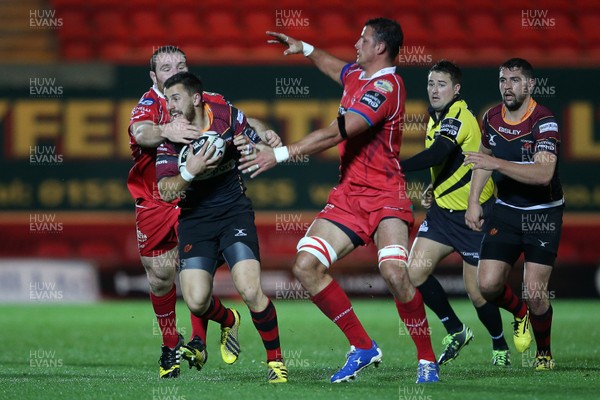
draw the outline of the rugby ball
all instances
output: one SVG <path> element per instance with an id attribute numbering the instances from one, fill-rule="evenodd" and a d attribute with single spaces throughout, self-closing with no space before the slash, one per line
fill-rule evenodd
<path id="1" fill-rule="evenodd" d="M 191 143 L 193 151 L 193 154 L 196 154 L 204 145 L 208 140 L 209 146 L 213 146 L 216 148 L 214 153 L 211 159 L 217 159 L 222 157 L 225 151 L 226 147 L 226 143 L 224 139 L 222 139 L 218 133 L 214 131 L 207 131 L 201 136 L 195 140 Z M 189 151 L 189 146 L 185 145 L 180 152 L 178 160 L 178 166 L 181 170 L 181 167 L 186 165 L 187 158 Z"/>

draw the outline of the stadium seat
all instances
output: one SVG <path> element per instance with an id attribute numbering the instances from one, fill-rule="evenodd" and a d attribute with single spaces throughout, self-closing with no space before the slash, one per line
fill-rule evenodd
<path id="1" fill-rule="evenodd" d="M 243 37 L 240 25 L 235 16 L 227 12 L 213 12 L 213 13 L 202 16 L 203 23 L 202 30 L 206 33 L 205 42 L 212 47 L 222 47 L 226 45 L 243 46 Z"/>
<path id="2" fill-rule="evenodd" d="M 463 6 L 460 2 L 453 0 L 429 0 L 427 3 L 427 9 L 429 13 L 437 15 L 442 14 L 452 14 L 458 16 L 460 10 Z"/>
<path id="3" fill-rule="evenodd" d="M 475 13 L 477 14 L 470 15 L 467 20 L 467 25 L 471 34 L 470 37 L 470 46 L 475 49 L 488 48 L 500 48 L 504 47 L 505 43 L 503 43 L 503 35 L 496 19 L 493 15 L 486 13 Z"/>
<path id="4" fill-rule="evenodd" d="M 105 10 L 93 14 L 93 20 L 98 42 L 105 42 L 118 41 L 127 42 L 131 32 L 128 31 L 126 21 L 123 13 L 115 10 Z"/>
<path id="5" fill-rule="evenodd" d="M 477 14 L 484 13 L 497 18 L 496 9 L 496 2 L 491 1 L 471 0 L 463 0 L 461 3 L 461 11 L 462 15 L 466 18 L 470 18 L 471 15 Z"/>
<path id="6" fill-rule="evenodd" d="M 87 13 L 81 10 L 66 10 L 61 13 L 61 16 L 63 23 L 62 29 L 58 29 L 58 35 L 61 41 L 78 40 L 92 40 L 93 31 L 90 26 Z"/>
<path id="7" fill-rule="evenodd" d="M 256 46 L 261 47 L 265 45 L 268 37 L 265 33 L 267 31 L 274 31 L 278 29 L 275 25 L 276 20 L 272 12 L 262 11 L 253 11 L 246 15 L 243 20 L 243 27 L 244 37 L 247 44 L 252 47 Z"/>
<path id="8" fill-rule="evenodd" d="M 349 21 L 346 19 L 344 14 L 328 12 L 329 13 L 323 13 L 318 17 L 319 19 L 317 25 L 323 42 L 322 46 L 352 46 L 358 39 L 360 32 L 355 32 L 349 28 Z"/>
<path id="9" fill-rule="evenodd" d="M 430 44 L 431 36 L 425 25 L 423 20 L 418 13 L 399 12 L 399 13 L 394 14 L 394 19 L 399 22 L 402 28 L 404 37 L 404 46 L 424 46 L 428 47 Z"/>
<path id="10" fill-rule="evenodd" d="M 131 16 L 131 26 L 130 31 L 133 45 L 137 47 L 157 47 L 164 44 L 168 40 L 163 20 L 157 12 L 153 11 L 138 11 Z"/>
<path id="11" fill-rule="evenodd" d="M 202 29 L 202 25 L 199 21 L 198 16 L 193 13 L 186 11 L 177 11 L 167 14 L 168 37 L 169 35 L 171 42 L 185 50 L 187 46 L 202 44 L 209 34 L 208 31 Z"/>
<path id="12" fill-rule="evenodd" d="M 432 35 L 436 39 L 431 45 L 437 47 L 464 48 L 468 47 L 467 35 L 462 24 L 457 15 L 451 14 L 438 14 L 429 16 L 425 21 L 429 23 L 428 28 Z"/>

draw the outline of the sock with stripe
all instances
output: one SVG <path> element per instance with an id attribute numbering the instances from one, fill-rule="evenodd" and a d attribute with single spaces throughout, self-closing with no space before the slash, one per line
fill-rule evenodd
<path id="1" fill-rule="evenodd" d="M 446 329 L 448 334 L 459 332 L 463 329 L 463 324 L 454 311 L 449 303 L 447 295 L 438 280 L 434 276 L 430 275 L 424 283 L 420 285 L 417 289 L 420 293 L 424 302 L 438 317 Z"/>
<path id="2" fill-rule="evenodd" d="M 205 319 L 214 321 L 225 327 L 230 327 L 234 325 L 235 319 L 233 312 L 229 309 L 223 306 L 218 297 L 213 295 L 211 300 L 211 304 L 207 310 L 201 317 Z"/>
<path id="3" fill-rule="evenodd" d="M 551 351 L 551 331 L 553 311 L 551 304 L 547 311 L 541 315 L 535 315 L 530 313 L 530 321 L 537 345 L 537 349 L 536 356 L 552 356 Z"/>
<path id="4" fill-rule="evenodd" d="M 419 290 L 415 290 L 415 294 L 412 300 L 406 303 L 402 303 L 395 299 L 396 308 L 411 337 L 417 348 L 417 356 L 418 360 L 424 360 L 432 362 L 437 362 L 432 347 L 429 328 L 422 297 Z"/>
<path id="5" fill-rule="evenodd" d="M 313 303 L 331 320 L 340 328 L 348 340 L 350 344 L 359 349 L 370 349 L 372 346 L 372 341 L 355 314 L 349 299 L 345 293 L 334 279 L 332 282 L 312 298 Z"/>
<path id="6" fill-rule="evenodd" d="M 176 313 L 175 308 L 177 299 L 175 285 L 172 288 L 165 296 L 156 296 L 150 292 L 150 298 L 163 340 L 163 345 L 173 349 L 178 345 L 179 340 L 176 328 Z"/>
<path id="7" fill-rule="evenodd" d="M 276 361 L 283 361 L 280 345 L 276 308 L 270 300 L 267 306 L 263 311 L 257 312 L 250 310 L 250 312 L 254 325 L 260 336 L 267 353 L 267 362 Z"/>
<path id="8" fill-rule="evenodd" d="M 503 334 L 502 321 L 498 306 L 489 302 L 487 302 L 480 307 L 475 307 L 479 319 L 488 331 L 492 338 L 493 350 L 507 350 L 508 346 Z"/>
<path id="9" fill-rule="evenodd" d="M 516 317 L 521 319 L 525 316 L 527 312 L 527 308 L 525 303 L 519 298 L 515 295 L 511 287 L 505 283 L 503 293 L 493 302 L 500 307 L 512 313 Z"/>

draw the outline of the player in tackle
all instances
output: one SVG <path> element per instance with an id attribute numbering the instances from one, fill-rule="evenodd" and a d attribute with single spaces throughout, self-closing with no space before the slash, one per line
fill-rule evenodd
<path id="1" fill-rule="evenodd" d="M 240 173 L 237 168 L 239 155 L 233 138 L 243 134 L 253 143 L 259 143 L 261 139 L 254 129 L 248 125 L 246 118 L 242 112 L 231 106 L 204 101 L 201 81 L 190 72 L 181 72 L 165 81 L 165 94 L 170 114 L 175 120 L 184 119 L 202 132 L 215 131 L 226 143 L 225 152 L 215 157 L 215 146 L 209 146 L 208 140 L 194 156 L 191 147 L 184 165 L 178 166 L 178 158 L 184 146 L 167 141 L 158 147 L 156 167 L 158 186 L 162 200 L 169 202 L 179 198 L 180 213 L 178 231 L 179 238 L 180 280 L 184 300 L 194 315 L 226 325 L 239 320 L 239 314 L 223 307 L 212 295 L 213 274 L 220 265 L 226 262 L 231 271 L 234 285 L 249 309 L 254 324 L 263 342 L 267 355 L 268 383 L 285 383 L 288 379 L 288 372 L 281 353 L 276 309 L 273 304 L 262 292 L 260 284 L 260 258 L 258 241 L 251 201 L 245 194 L 245 187 Z M 239 353 L 239 344 L 237 340 L 226 343 L 232 352 Z"/>
<path id="2" fill-rule="evenodd" d="M 292 157 L 314 154 L 338 145 L 341 161 L 339 184 L 331 191 L 327 203 L 298 244 L 298 251 L 293 268 L 294 274 L 310 294 L 315 305 L 343 331 L 351 346 L 344 366 L 331 377 L 332 384 L 354 379 L 358 372 L 370 365 L 381 363 L 382 351 L 365 330 L 354 311 L 347 295 L 327 271 L 336 261 L 349 254 L 358 246 L 374 242 L 378 249 L 378 268 L 394 298 L 399 315 L 406 325 L 417 348 L 417 383 L 438 382 L 439 370 L 431 344 L 429 328 L 421 295 L 410 282 L 407 270 L 409 228 L 413 222 L 412 205 L 405 191 L 405 183 L 398 159 L 400 150 L 406 93 L 402 79 L 393 63 L 404 40 L 400 25 L 390 19 L 378 18 L 367 21 L 355 47 L 357 51 L 356 63 L 347 63 L 313 46 L 280 33 L 268 32 L 273 38 L 270 43 L 282 43 L 288 47 L 283 54 L 304 54 L 324 73 L 344 88 L 337 120 L 327 127 L 312 132 L 293 145 L 274 149 L 258 144 L 258 153 L 244 157 L 240 168 L 253 177 Z"/>

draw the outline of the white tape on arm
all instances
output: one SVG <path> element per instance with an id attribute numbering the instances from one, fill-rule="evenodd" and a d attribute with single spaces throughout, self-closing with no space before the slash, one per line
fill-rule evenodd
<path id="1" fill-rule="evenodd" d="M 304 56 L 308 57 L 314 50 L 314 46 L 302 41 L 303 50 L 302 51 L 304 55 Z"/>
<path id="2" fill-rule="evenodd" d="M 283 147 L 278 147 L 273 149 L 275 158 L 276 158 L 276 162 L 279 163 L 283 162 L 289 159 L 290 156 L 289 151 L 287 146 L 281 146 Z"/>
<path id="3" fill-rule="evenodd" d="M 190 173 L 189 172 L 185 166 L 182 166 L 180 169 L 180 173 L 182 177 L 186 182 L 190 182 L 195 179 L 195 176 Z"/>

